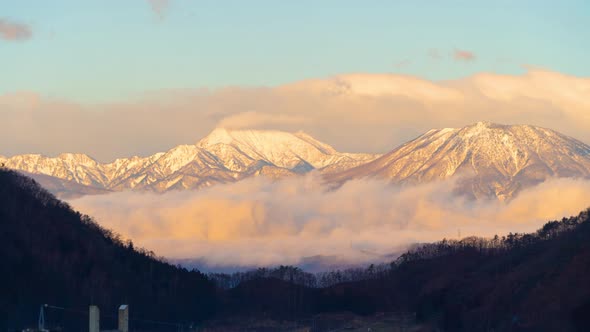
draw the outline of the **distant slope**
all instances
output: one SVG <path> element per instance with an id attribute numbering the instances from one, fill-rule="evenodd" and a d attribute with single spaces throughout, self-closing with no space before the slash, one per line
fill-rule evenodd
<path id="1" fill-rule="evenodd" d="M 501 199 L 511 198 L 521 189 L 537 184 L 551 177 L 590 177 L 590 147 L 582 142 L 549 129 L 525 125 L 502 125 L 485 122 L 480 122 L 463 128 L 449 128 L 432 130 L 380 157 L 368 163 L 340 172 L 331 173 L 326 177 L 329 181 L 341 183 L 351 179 L 366 178 L 386 179 L 396 183 L 421 183 L 444 179 L 459 175 L 463 177 L 457 189 L 461 193 L 476 197 L 497 197 Z"/>
<path id="2" fill-rule="evenodd" d="M 181 269 L 156 259 L 152 253 L 144 250 L 135 250 L 131 242 L 122 242 L 119 236 L 97 225 L 91 218 L 74 211 L 66 204 L 58 200 L 32 180 L 15 172 L 0 167 L 0 330 L 11 330 L 31 325 L 36 321 L 40 305 L 46 303 L 76 310 L 86 310 L 89 304 L 99 304 L 106 314 L 114 315 L 114 309 L 121 303 L 130 304 L 134 316 L 169 321 L 196 321 L 211 316 L 215 306 L 215 288 L 202 274 Z M 47 318 L 63 317 L 67 330 L 82 330 L 87 327 L 87 316 L 73 315 L 69 312 L 57 312 Z"/>
<path id="3" fill-rule="evenodd" d="M 30 177 L 37 181 L 41 186 L 57 196 L 64 199 L 74 198 L 86 195 L 91 195 L 104 194 L 112 191 L 98 187 L 84 185 L 71 180 L 66 180 L 43 174 L 36 174 L 20 171 L 25 175 Z"/>
<path id="4" fill-rule="evenodd" d="M 587 279 L 590 274 L 590 209 L 574 217 L 549 222 L 536 232 L 529 234 L 515 234 L 489 239 L 471 237 L 460 240 L 448 240 L 417 246 L 391 263 L 359 269 L 333 271 L 314 276 L 297 268 L 280 266 L 274 269 L 261 269 L 229 275 L 214 275 L 218 283 L 230 288 L 223 299 L 222 310 L 230 314 L 245 313 L 250 316 L 271 314 L 276 317 L 288 318 L 329 313 L 350 312 L 365 315 L 380 315 L 393 312 L 408 313 L 424 327 L 423 331 L 462 331 L 466 332 L 511 331 L 590 331 L 590 284 Z"/>
<path id="5" fill-rule="evenodd" d="M 263 176 L 276 179 L 305 173 L 315 169 L 328 173 L 345 170 L 374 159 L 379 155 L 342 153 L 302 132 L 293 133 L 270 130 L 230 130 L 218 128 L 194 145 L 182 145 L 175 147 L 164 153 L 159 153 L 146 157 L 121 158 L 109 163 L 101 163 L 84 154 L 72 154 L 66 153 L 53 157 L 32 154 L 15 156 L 8 158 L 0 156 L 0 163 L 4 163 L 6 167 L 26 172 L 30 174 L 50 176 L 52 178 L 39 177 L 45 180 L 49 190 L 61 196 L 98 193 L 102 190 L 114 191 L 129 190 L 148 190 L 161 192 L 169 190 L 202 188 L 221 183 L 233 182 L 253 176 Z M 63 183 L 57 183 L 55 179 L 60 179 Z"/>
<path id="6" fill-rule="evenodd" d="M 543 228 L 533 234 L 511 234 L 497 239 L 468 238 L 458 241 L 444 241 L 419 247 L 400 257 L 389 271 L 375 273 L 374 279 L 337 285 L 324 290 L 318 302 L 323 304 L 322 312 L 346 309 L 359 312 L 366 309 L 371 312 L 388 311 L 403 311 L 416 312 L 418 320 L 429 323 L 443 331 L 590 331 L 590 284 L 587 279 L 590 274 L 590 209 L 577 216 L 547 223 Z"/>

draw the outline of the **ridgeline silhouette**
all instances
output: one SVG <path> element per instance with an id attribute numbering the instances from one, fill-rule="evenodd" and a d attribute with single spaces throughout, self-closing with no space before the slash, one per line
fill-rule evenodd
<path id="1" fill-rule="evenodd" d="M 134 316 L 156 318 L 163 320 L 185 322 L 198 321 L 211 316 L 215 309 L 215 286 L 207 277 L 199 272 L 176 267 L 156 257 L 153 252 L 135 248 L 131 242 L 123 242 L 120 236 L 99 226 L 91 217 L 76 212 L 67 204 L 58 200 L 34 181 L 13 171 L 0 168 L 0 330 L 29 326 L 37 320 L 39 305 L 47 303 L 67 308 L 87 309 L 89 304 L 98 304 L 106 314 L 109 310 L 114 312 L 119 304 L 128 303 L 133 309 Z M 87 328 L 87 315 L 72 315 L 59 323 L 72 330 Z"/>

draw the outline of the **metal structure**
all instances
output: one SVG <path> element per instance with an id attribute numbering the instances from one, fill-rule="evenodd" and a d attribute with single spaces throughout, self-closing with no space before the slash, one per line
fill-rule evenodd
<path id="1" fill-rule="evenodd" d="M 129 306 L 124 304 L 119 307 L 118 312 L 118 328 L 119 332 L 129 332 Z"/>
<path id="2" fill-rule="evenodd" d="M 47 304 L 43 304 L 45 305 L 41 305 L 40 310 L 38 321 L 38 330 L 41 331 L 46 331 L 45 328 L 45 318 L 44 309 Z"/>

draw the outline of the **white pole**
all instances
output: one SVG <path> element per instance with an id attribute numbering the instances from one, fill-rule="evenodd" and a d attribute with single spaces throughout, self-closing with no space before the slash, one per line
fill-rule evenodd
<path id="1" fill-rule="evenodd" d="M 89 332 L 100 332 L 100 311 L 98 307 L 93 305 L 92 304 L 89 308 Z"/>
<path id="2" fill-rule="evenodd" d="M 129 332 L 129 306 L 127 305 L 122 305 L 119 307 L 118 314 L 118 331 L 121 332 Z"/>

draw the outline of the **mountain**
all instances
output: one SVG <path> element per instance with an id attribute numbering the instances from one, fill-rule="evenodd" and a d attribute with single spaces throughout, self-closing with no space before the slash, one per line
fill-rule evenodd
<path id="1" fill-rule="evenodd" d="M 551 177 L 578 177 L 585 178 L 590 176 L 590 147 L 582 142 L 549 129 L 526 125 L 503 125 L 486 122 L 480 122 L 461 128 L 448 128 L 431 130 L 411 141 L 372 161 L 357 167 L 326 175 L 328 181 L 342 183 L 350 179 L 367 178 L 386 179 L 396 183 L 411 184 L 435 181 L 459 175 L 457 191 L 475 198 L 486 197 L 496 197 L 502 200 L 511 198 L 521 189 L 535 185 Z"/>
<path id="2" fill-rule="evenodd" d="M 365 154 L 350 154 L 337 152 L 333 147 L 321 142 L 302 132 L 292 133 L 277 131 L 243 130 L 231 131 L 224 129 L 216 129 L 209 135 L 197 143 L 197 146 L 213 152 L 223 160 L 226 167 L 236 171 L 245 171 L 244 166 L 253 161 L 262 161 L 278 167 L 294 170 L 298 169 L 303 172 L 313 169 L 320 169 L 332 165 L 342 165 L 346 168 L 353 164 L 373 159 L 375 155 Z M 250 161 L 243 157 L 250 158 Z"/>
<path id="3" fill-rule="evenodd" d="M 40 304 L 46 303 L 64 308 L 60 310 L 47 309 L 46 318 L 48 323 L 61 324 L 65 331 L 78 331 L 88 327 L 86 310 L 89 304 L 99 305 L 104 312 L 102 326 L 117 326 L 110 315 L 121 303 L 130 304 L 135 317 L 149 317 L 154 320 L 167 321 L 196 321 L 210 317 L 214 309 L 216 287 L 201 273 L 180 268 L 155 258 L 154 252 L 135 248 L 130 241 L 122 241 L 119 235 L 101 227 L 90 218 L 73 210 L 65 203 L 61 202 L 31 179 L 0 166 L 0 292 L 0 329 L 14 331 L 36 322 Z M 138 321 L 134 321 L 134 328 L 144 330 Z"/>
<path id="4" fill-rule="evenodd" d="M 63 197 L 127 190 L 150 191 L 160 192 L 207 187 L 221 183 L 229 183 L 256 176 L 278 179 L 318 170 L 329 183 L 340 184 L 352 179 L 367 178 L 383 179 L 400 184 L 416 184 L 457 177 L 456 192 L 474 198 L 496 198 L 504 200 L 514 197 L 520 190 L 535 185 L 552 177 L 590 177 L 590 146 L 572 138 L 549 129 L 526 125 L 503 125 L 486 122 L 480 122 L 461 128 L 434 129 L 384 155 L 342 153 L 302 132 L 294 133 L 270 130 L 231 130 L 218 128 L 195 144 L 177 146 L 168 151 L 145 157 L 120 158 L 110 163 L 101 163 L 84 154 L 64 153 L 52 158 L 39 155 L 21 155 L 8 158 L 0 156 L 0 162 L 10 168 L 26 172 L 53 192 Z"/>
<path id="5" fill-rule="evenodd" d="M 263 176 L 275 179 L 305 173 L 313 170 L 328 173 L 345 170 L 375 159 L 379 155 L 342 153 L 302 132 L 293 133 L 270 130 L 231 130 L 218 128 L 194 145 L 181 145 L 164 152 L 145 157 L 120 158 L 110 163 L 101 163 L 84 154 L 63 153 L 56 157 L 48 157 L 37 154 L 18 155 L 8 158 L 0 156 L 0 162 L 12 169 L 23 171 L 45 185 L 53 192 L 63 197 L 124 190 L 148 190 L 160 192 L 178 189 L 191 189 L 205 187 L 220 183 L 234 182 L 252 176 Z"/>

